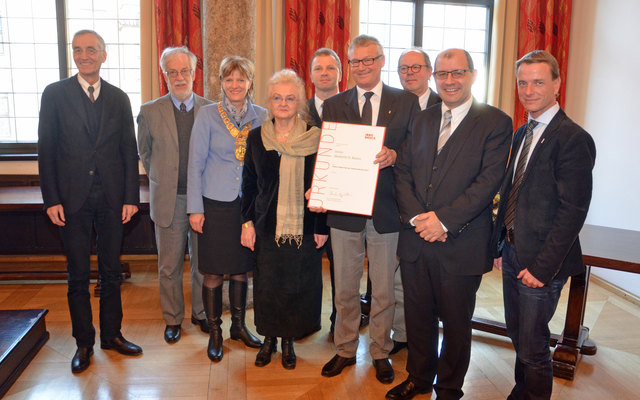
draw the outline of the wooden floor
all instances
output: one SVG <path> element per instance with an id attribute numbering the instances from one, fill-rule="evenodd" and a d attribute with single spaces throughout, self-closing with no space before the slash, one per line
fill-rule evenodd
<path id="1" fill-rule="evenodd" d="M 377 382 L 368 351 L 366 328 L 361 331 L 361 340 L 356 367 L 349 367 L 338 377 L 325 378 L 320 375 L 321 368 L 334 354 L 333 345 L 328 340 L 328 323 L 317 333 L 295 344 L 298 361 L 296 370 L 285 370 L 281 364 L 279 351 L 268 366 L 259 369 L 253 365 L 257 349 L 246 349 L 242 344 L 227 339 L 224 343 L 224 359 L 219 363 L 211 363 L 204 352 L 208 337 L 186 320 L 181 341 L 173 345 L 166 344 L 163 339 L 164 324 L 160 309 L 155 261 L 132 261 L 132 278 L 121 286 L 124 309 L 123 333 L 126 338 L 142 346 L 145 353 L 139 357 L 124 357 L 112 351 L 101 351 L 97 343 L 89 370 L 74 376 L 70 370 L 70 361 L 76 348 L 71 329 L 66 300 L 66 283 L 27 284 L 19 283 L 0 283 L 0 309 L 48 308 L 49 312 L 45 320 L 52 337 L 6 395 L 6 399 L 327 399 L 382 399 L 391 386 Z M 585 324 L 591 328 L 591 337 L 598 345 L 598 355 L 582 358 L 574 381 L 555 379 L 552 399 L 640 399 L 640 307 L 591 282 Z M 474 331 L 471 363 L 464 387 L 465 399 L 505 399 L 512 386 L 514 354 L 510 342 L 505 338 Z M 476 316 L 502 320 L 501 283 L 499 273 L 493 272 L 485 276 L 478 295 Z M 406 378 L 405 366 L 407 351 L 391 356 L 398 384 Z M 567 286 L 552 325 L 552 331 L 559 334 L 566 306 Z M 328 322 L 330 286 L 325 284 L 323 322 Z M 228 339 L 229 313 L 223 315 L 223 333 Z M 248 310 L 247 322 L 253 331 L 253 312 Z M 97 299 L 93 298 L 94 321 L 97 321 Z M 420 395 L 415 399 L 430 399 L 432 395 Z M 328 270 L 325 265 L 325 278 L 328 283 Z"/>

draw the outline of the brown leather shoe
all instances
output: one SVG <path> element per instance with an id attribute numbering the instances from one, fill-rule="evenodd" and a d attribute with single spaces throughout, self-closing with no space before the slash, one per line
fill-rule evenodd
<path id="1" fill-rule="evenodd" d="M 345 367 L 356 363 L 356 357 L 345 358 L 338 355 L 335 355 L 330 361 L 323 366 L 321 374 L 326 377 L 332 377 L 340 374 Z"/>
<path id="2" fill-rule="evenodd" d="M 388 358 L 379 359 L 373 360 L 373 364 L 376 370 L 376 377 L 381 383 L 388 384 L 393 382 L 395 374 L 393 369 Z"/>
<path id="3" fill-rule="evenodd" d="M 78 373 L 82 372 L 88 368 L 90 364 L 90 358 L 93 354 L 93 347 L 78 347 L 72 359 L 71 365 L 71 369 L 73 373 Z"/>
<path id="4" fill-rule="evenodd" d="M 418 384 L 409 377 L 405 381 L 388 391 L 385 397 L 386 400 L 409 400 L 419 394 L 424 394 L 428 393 L 432 391 L 432 386 L 422 386 Z"/>

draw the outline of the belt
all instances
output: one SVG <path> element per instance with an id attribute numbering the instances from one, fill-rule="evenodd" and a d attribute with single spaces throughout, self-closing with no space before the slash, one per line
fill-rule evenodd
<path id="1" fill-rule="evenodd" d="M 508 229 L 506 232 L 506 238 L 507 242 L 513 245 L 515 244 L 515 235 L 513 227 L 512 229 Z"/>

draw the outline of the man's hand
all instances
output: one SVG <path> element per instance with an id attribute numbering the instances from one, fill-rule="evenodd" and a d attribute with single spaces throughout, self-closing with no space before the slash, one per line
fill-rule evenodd
<path id="1" fill-rule="evenodd" d="M 311 212 L 320 213 L 325 213 L 328 211 L 324 208 L 320 207 L 316 207 L 308 206 L 308 207 Z M 310 198 L 311 192 L 311 188 L 309 188 L 305 193 L 305 199 L 308 201 Z"/>
<path id="2" fill-rule="evenodd" d="M 132 216 L 138 212 L 138 208 L 136 205 L 124 204 L 122 210 L 122 223 L 125 224 L 131 220 Z"/>
<path id="3" fill-rule="evenodd" d="M 502 257 L 498 257 L 500 258 L 494 258 L 493 265 L 493 267 L 497 269 L 498 270 L 502 270 Z"/>
<path id="4" fill-rule="evenodd" d="M 203 226 L 205 219 L 204 213 L 194 213 L 189 215 L 189 222 L 192 230 L 198 233 L 202 234 L 203 232 Z"/>
<path id="5" fill-rule="evenodd" d="M 244 226 L 242 227 L 241 238 L 241 244 L 245 247 L 249 248 L 252 251 L 254 251 L 254 247 L 256 238 L 256 235 L 254 226 Z"/>
<path id="6" fill-rule="evenodd" d="M 46 212 L 52 223 L 58 226 L 65 226 L 65 219 L 63 206 L 61 204 L 57 204 L 46 209 Z"/>
<path id="7" fill-rule="evenodd" d="M 439 241 L 443 242 L 446 241 L 447 235 L 434 211 L 420 214 L 414 219 L 415 231 L 417 233 L 426 241 L 431 242 Z"/>
<path id="8" fill-rule="evenodd" d="M 539 288 L 544 286 L 545 285 L 536 278 L 525 268 L 525 269 L 520 272 L 517 277 L 517 279 L 521 279 L 523 284 L 526 286 L 533 288 Z"/>
<path id="9" fill-rule="evenodd" d="M 396 151 L 383 146 L 382 150 L 377 154 L 375 159 L 374 164 L 379 164 L 379 168 L 382 169 L 390 166 L 395 164 L 396 159 L 397 155 Z"/>
<path id="10" fill-rule="evenodd" d="M 314 234 L 314 239 L 316 243 L 316 248 L 319 249 L 326 243 L 328 239 L 328 235 L 316 234 Z"/>

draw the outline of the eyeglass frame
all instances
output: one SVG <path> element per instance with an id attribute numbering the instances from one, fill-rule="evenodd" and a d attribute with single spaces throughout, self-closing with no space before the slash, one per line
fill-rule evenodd
<path id="1" fill-rule="evenodd" d="M 402 74 L 405 74 L 409 72 L 410 69 L 412 73 L 419 73 L 422 69 L 424 66 L 426 69 L 430 69 L 430 66 L 426 64 L 415 64 L 411 65 L 403 65 L 398 67 L 398 72 Z"/>
<path id="2" fill-rule="evenodd" d="M 182 77 L 189 76 L 193 73 L 193 69 L 189 68 L 190 69 L 183 69 L 179 71 L 177 70 L 173 70 L 165 71 L 164 74 L 168 77 L 172 79 L 174 79 L 178 77 L 179 73 Z"/>
<path id="3" fill-rule="evenodd" d="M 296 103 L 298 100 L 298 98 L 294 96 L 282 96 L 278 94 L 277 94 L 270 96 L 270 101 L 274 102 L 276 104 L 280 104 L 284 101 L 286 104 L 290 105 Z"/>
<path id="4" fill-rule="evenodd" d="M 381 54 L 375 57 L 368 57 L 363 59 L 357 60 L 359 59 L 352 60 L 348 60 L 348 64 L 352 67 L 357 68 L 361 62 L 364 66 L 369 66 L 373 65 L 376 60 L 383 56 L 383 54 Z"/>
<path id="5" fill-rule="evenodd" d="M 445 71 L 434 71 L 432 75 L 434 76 L 434 79 L 441 80 L 446 80 L 448 77 L 450 73 L 452 77 L 454 79 L 460 79 L 464 77 L 467 72 L 472 72 L 475 70 L 469 69 L 455 69 L 457 70 Z M 460 74 L 460 76 L 455 76 L 455 74 Z M 447 75 L 442 75 L 442 74 L 446 74 Z"/>

